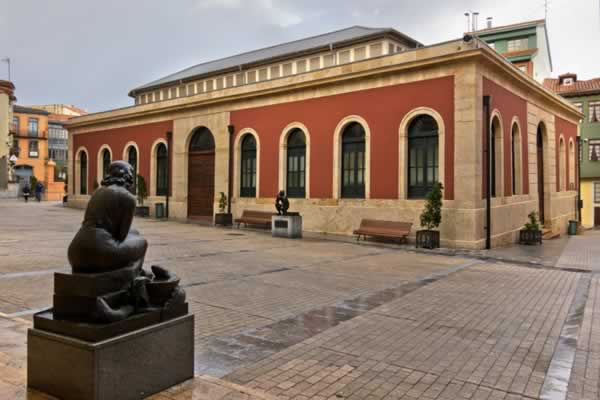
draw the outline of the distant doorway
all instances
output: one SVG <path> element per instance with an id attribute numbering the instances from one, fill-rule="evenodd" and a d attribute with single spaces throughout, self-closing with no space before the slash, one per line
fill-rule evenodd
<path id="1" fill-rule="evenodd" d="M 599 228 L 600 226 L 600 207 L 595 207 L 594 223 L 594 227 L 597 228 Z"/>
<path id="2" fill-rule="evenodd" d="M 208 128 L 202 127 L 196 129 L 190 142 L 189 148 L 188 171 L 188 218 L 207 219 L 212 218 L 213 214 L 214 192 L 215 166 L 215 144 L 213 135 Z"/>
<path id="3" fill-rule="evenodd" d="M 25 185 L 30 183 L 31 176 L 33 175 L 33 167 L 26 165 L 19 165 L 15 167 L 15 173 L 14 171 L 15 178 L 18 184 L 18 195 L 21 196 L 22 194 L 22 190 Z M 32 192 L 35 188 L 30 188 Z"/>
<path id="4" fill-rule="evenodd" d="M 538 187 L 539 215 L 539 220 L 543 225 L 545 221 L 545 188 L 544 165 L 544 126 L 540 123 L 537 130 L 537 165 Z"/>

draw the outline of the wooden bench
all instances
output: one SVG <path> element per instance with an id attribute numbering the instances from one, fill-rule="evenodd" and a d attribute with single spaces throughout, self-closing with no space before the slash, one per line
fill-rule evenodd
<path id="1" fill-rule="evenodd" d="M 234 221 L 239 229 L 240 224 L 251 225 L 263 225 L 269 228 L 271 227 L 271 217 L 275 214 L 270 212 L 250 210 L 243 210 L 242 216 Z"/>
<path id="2" fill-rule="evenodd" d="M 359 229 L 358 229 L 353 232 L 357 237 L 357 241 L 359 241 L 361 236 L 365 239 L 369 236 L 400 239 L 406 241 L 412 227 L 412 223 L 369 219 L 362 219 Z"/>

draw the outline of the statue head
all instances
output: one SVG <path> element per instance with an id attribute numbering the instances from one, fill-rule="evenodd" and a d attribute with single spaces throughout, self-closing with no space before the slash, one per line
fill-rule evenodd
<path id="1" fill-rule="evenodd" d="M 129 189 L 133 186 L 134 180 L 134 170 L 132 166 L 128 163 L 124 161 L 114 161 L 109 166 L 107 175 L 106 175 L 101 184 L 103 186 L 107 186 L 116 185 L 126 187 L 124 188 Z"/>

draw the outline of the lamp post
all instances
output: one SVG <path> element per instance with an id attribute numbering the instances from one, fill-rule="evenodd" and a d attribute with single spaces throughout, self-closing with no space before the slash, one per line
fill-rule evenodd
<path id="1" fill-rule="evenodd" d="M 166 132 L 167 142 L 167 188 L 166 199 L 165 214 L 167 221 L 169 218 L 169 202 L 171 191 L 171 169 L 172 155 L 171 157 L 172 151 L 172 139 L 173 133 L 171 131 Z"/>
<path id="2" fill-rule="evenodd" d="M 487 95 L 483 97 L 483 102 L 485 117 L 484 123 L 485 123 L 486 140 L 485 147 L 485 162 L 486 168 L 485 172 L 487 176 L 486 183 L 486 249 L 491 249 L 491 161 L 492 157 L 490 152 L 491 148 L 491 137 L 490 114 L 491 96 Z"/>

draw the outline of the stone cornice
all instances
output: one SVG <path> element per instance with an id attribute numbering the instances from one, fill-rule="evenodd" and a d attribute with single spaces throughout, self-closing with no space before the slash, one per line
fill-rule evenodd
<path id="1" fill-rule="evenodd" d="M 182 112 L 192 109 L 280 94 L 334 84 L 340 84 L 354 80 L 412 70 L 433 67 L 446 64 L 481 59 L 503 70 L 506 74 L 578 120 L 584 117 L 565 100 L 554 94 L 520 71 L 502 56 L 477 40 L 467 43 L 459 40 L 413 50 L 391 56 L 385 56 L 299 75 L 196 95 L 144 105 L 139 105 L 76 117 L 65 123 L 69 129 L 80 128 L 148 117 L 154 118 Z"/>

